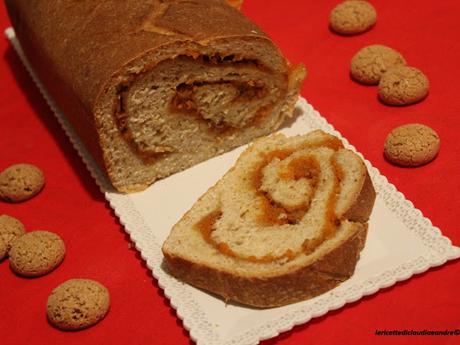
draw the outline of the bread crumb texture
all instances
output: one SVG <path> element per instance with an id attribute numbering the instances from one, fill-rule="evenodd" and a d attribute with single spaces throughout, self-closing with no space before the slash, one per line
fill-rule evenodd
<path id="1" fill-rule="evenodd" d="M 14 241 L 9 252 L 10 262 L 11 269 L 17 274 L 28 277 L 34 277 L 43 275 L 49 273 L 59 265 L 63 261 L 65 253 L 65 247 L 64 243 L 60 237 L 54 233 L 47 231 L 35 231 L 25 234 Z"/>
<path id="2" fill-rule="evenodd" d="M 45 180 L 44 176 L 41 170 L 35 166 L 30 164 L 15 164 L 4 170 L 0 175 L 0 198 L 6 201 L 13 202 L 19 202 L 27 200 L 31 198 L 40 192 L 44 186 Z"/>
<path id="3" fill-rule="evenodd" d="M 110 298 L 108 289 L 97 281 L 86 279 L 70 279 L 57 287 L 53 290 L 48 299 L 47 306 L 47 315 L 49 322 L 61 330 L 77 330 L 89 327 L 97 323 L 105 316 L 109 309 L 110 302 Z"/>
<path id="4" fill-rule="evenodd" d="M 7 256 L 10 249 L 11 249 L 11 245 L 13 241 L 25 233 L 25 229 L 23 224 L 15 218 L 8 215 L 0 215 L 0 261 Z"/>
<path id="5" fill-rule="evenodd" d="M 422 100 L 427 96 L 429 89 L 429 81 L 425 74 L 417 68 L 406 66 L 397 66 L 388 70 L 388 72 L 383 75 L 379 83 L 378 95 L 382 102 L 389 105 L 407 105 L 415 103 Z"/>
<path id="6" fill-rule="evenodd" d="M 362 33 L 370 29 L 376 23 L 377 17 L 377 13 L 374 7 L 368 1 L 344 1 L 336 6 L 331 12 L 330 17 L 330 28 L 337 33 L 344 35 L 352 35 Z"/>
<path id="7" fill-rule="evenodd" d="M 378 84 L 383 74 L 390 68 L 401 65 L 405 65 L 406 61 L 400 53 L 389 47 L 378 44 L 374 44 L 365 47 L 359 50 L 353 57 L 351 61 L 351 67 L 350 72 L 353 79 L 363 84 L 374 85 Z"/>
<path id="8" fill-rule="evenodd" d="M 407 124 L 393 129 L 389 134 L 386 139 L 384 147 L 384 152 L 385 156 L 389 161 L 398 165 L 407 166 L 417 166 L 425 164 L 433 160 L 438 154 L 440 147 L 440 139 L 437 133 L 431 128 L 422 124 Z"/>

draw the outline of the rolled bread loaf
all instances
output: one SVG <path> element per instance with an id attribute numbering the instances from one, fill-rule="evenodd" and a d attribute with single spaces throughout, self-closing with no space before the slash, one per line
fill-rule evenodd
<path id="1" fill-rule="evenodd" d="M 179 171 L 273 131 L 292 113 L 305 72 L 303 66 L 291 66 L 268 37 L 235 8 L 223 0 L 201 0 L 91 1 L 63 0 L 58 2 L 21 0 L 5 0 L 17 36 L 30 62 L 52 96 L 75 128 L 87 147 L 107 173 L 116 190 L 127 192 L 142 190 L 158 179 Z"/>
<path id="2" fill-rule="evenodd" d="M 184 281 L 222 296 L 228 300 L 259 307 L 279 306 L 311 298 L 333 288 L 350 277 L 353 273 L 367 234 L 367 224 L 375 199 L 375 191 L 363 161 L 352 151 L 344 149 L 339 139 L 321 131 L 315 131 L 306 135 L 287 138 L 282 135 L 277 135 L 258 140 L 242 154 L 232 169 L 213 187 L 201 197 L 173 228 L 163 247 L 166 266 L 169 272 Z"/>

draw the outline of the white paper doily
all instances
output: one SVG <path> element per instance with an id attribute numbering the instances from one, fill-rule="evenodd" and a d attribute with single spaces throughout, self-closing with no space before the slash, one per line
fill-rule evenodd
<path id="1" fill-rule="evenodd" d="M 367 241 L 354 275 L 335 289 L 313 299 L 283 307 L 264 310 L 248 308 L 231 304 L 226 305 L 222 300 L 170 277 L 162 268 L 161 245 L 169 233 L 170 229 L 201 195 L 222 176 L 235 161 L 244 148 L 240 148 L 200 164 L 156 183 L 143 192 L 127 195 L 116 193 L 80 140 L 72 127 L 45 90 L 28 63 L 15 36 L 13 29 L 9 28 L 5 32 L 71 141 L 122 223 L 165 293 L 192 338 L 200 345 L 256 344 L 261 340 L 273 337 L 313 318 L 342 307 L 346 303 L 353 302 L 384 288 L 453 259 L 460 258 L 460 248 L 453 246 L 430 221 L 371 165 L 369 161 L 365 161 L 377 192 L 377 198 L 370 221 Z M 304 98 L 298 101 L 296 110 L 298 114 L 296 121 L 280 131 L 288 135 L 302 134 L 314 129 L 321 129 L 342 138 L 346 146 L 356 151 Z"/>

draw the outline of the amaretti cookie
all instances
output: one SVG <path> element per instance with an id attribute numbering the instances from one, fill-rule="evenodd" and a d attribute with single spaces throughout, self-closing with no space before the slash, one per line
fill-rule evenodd
<path id="1" fill-rule="evenodd" d="M 19 202 L 27 200 L 31 198 L 40 192 L 45 184 L 45 180 L 43 172 L 36 166 L 29 164 L 15 164 L 4 170 L 0 175 L 0 198 L 10 202 Z"/>
<path id="2" fill-rule="evenodd" d="M 395 128 L 387 136 L 384 147 L 384 153 L 386 158 L 392 163 L 403 166 L 418 166 L 423 165 L 433 160 L 438 154 L 440 147 L 440 139 L 437 133 L 431 128 L 422 124 L 407 124 Z"/>
<path id="3" fill-rule="evenodd" d="M 345 1 L 337 5 L 331 12 L 329 20 L 330 28 L 337 33 L 344 35 L 353 35 L 365 32 L 371 28 L 376 23 L 377 15 L 375 8 L 367 1 L 349 0 L 350 1 Z"/>
<path id="4" fill-rule="evenodd" d="M 8 215 L 0 215 L 0 261 L 7 256 L 12 244 L 14 240 L 21 236 L 25 233 L 25 229 L 23 224 L 15 218 Z"/>
<path id="5" fill-rule="evenodd" d="M 110 297 L 108 289 L 97 281 L 88 279 L 70 279 L 57 287 L 53 290 L 48 299 L 46 313 L 51 324 L 62 330 L 78 330 L 90 327 L 97 323 L 107 314 L 110 304 Z"/>
<path id="6" fill-rule="evenodd" d="M 404 58 L 400 53 L 393 49 L 384 45 L 374 44 L 365 47 L 359 50 L 353 57 L 351 61 L 350 72 L 353 79 L 363 84 L 372 85 L 378 84 L 383 74 L 390 68 L 397 66 L 407 64 Z"/>
<path id="7" fill-rule="evenodd" d="M 47 231 L 32 231 L 22 236 L 13 242 L 12 246 L 9 252 L 9 260 L 11 269 L 19 275 L 27 277 L 37 277 L 48 273 L 55 269 L 63 260 L 65 255 L 65 246 L 63 241 L 57 234 Z"/>
<path id="8" fill-rule="evenodd" d="M 378 90 L 378 96 L 383 103 L 390 105 L 409 105 L 421 101 L 428 95 L 429 89 L 429 80 L 423 72 L 414 67 L 400 65 L 400 66 L 393 67 L 383 74 L 380 80 Z"/>

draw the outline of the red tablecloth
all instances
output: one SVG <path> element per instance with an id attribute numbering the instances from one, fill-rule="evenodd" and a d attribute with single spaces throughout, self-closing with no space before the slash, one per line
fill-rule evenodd
<path id="1" fill-rule="evenodd" d="M 460 1 L 456 0 L 374 0 L 379 22 L 369 33 L 353 37 L 339 37 L 328 30 L 328 14 L 337 1 L 273 0 L 247 0 L 242 10 L 273 37 L 290 60 L 304 63 L 310 71 L 301 93 L 402 192 L 456 244 L 460 246 L 460 233 L 457 218 L 459 209 L 460 173 L 460 97 L 457 90 L 460 79 Z M 6 213 L 21 219 L 28 229 L 49 229 L 60 234 L 67 245 L 67 256 L 62 265 L 53 273 L 38 279 L 26 279 L 15 276 L 9 269 L 7 260 L 0 263 L 0 344 L 190 344 L 188 334 L 137 252 L 131 248 L 129 239 L 28 75 L 6 38 L 0 38 L 0 170 L 16 162 L 30 162 L 42 168 L 47 178 L 47 186 L 38 197 L 21 204 L 0 203 L 0 213 Z M 380 337 L 375 335 L 375 329 L 460 329 L 460 300 L 458 296 L 460 278 L 460 262 L 456 261 L 429 271 L 312 321 L 263 344 L 386 343 L 459 344 L 460 337 Z M 407 107 L 387 107 L 378 102 L 375 87 L 364 87 L 350 80 L 348 72 L 350 59 L 359 48 L 371 43 L 384 43 L 401 51 L 410 64 L 423 70 L 430 79 L 431 86 L 428 98 L 419 104 Z M 61 332 L 49 326 L 45 314 L 46 297 L 57 284 L 71 277 L 86 277 L 98 279 L 110 289 L 112 300 L 111 309 L 106 319 L 93 328 L 75 333 Z M 383 143 L 389 130 L 398 125 L 411 122 L 421 122 L 434 128 L 442 138 L 441 150 L 437 159 L 426 166 L 414 169 L 396 168 L 385 161 L 382 154 Z M 0 11 L 0 28 L 6 28 L 9 24 L 3 4 Z"/>

